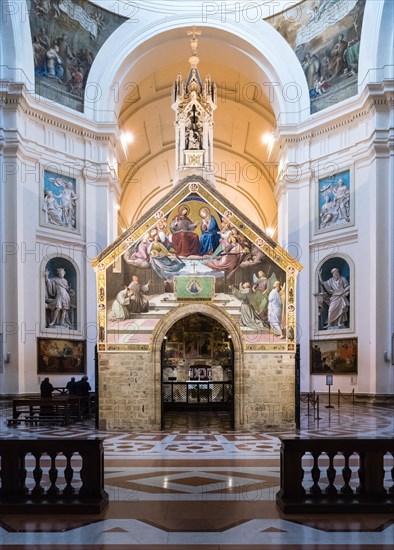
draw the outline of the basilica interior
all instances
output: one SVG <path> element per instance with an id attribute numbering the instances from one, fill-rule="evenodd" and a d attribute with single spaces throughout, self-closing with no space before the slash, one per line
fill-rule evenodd
<path id="1" fill-rule="evenodd" d="M 394 323 L 393 1 L 389 0 L 295 0 L 291 2 L 230 2 L 95 0 L 2 0 L 0 29 L 0 230 L 1 252 L 0 275 L 0 541 L 3 548 L 247 548 L 393 548 Z"/>

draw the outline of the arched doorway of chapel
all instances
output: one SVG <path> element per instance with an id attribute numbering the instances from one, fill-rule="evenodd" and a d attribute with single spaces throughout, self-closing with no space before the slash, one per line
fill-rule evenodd
<path id="1" fill-rule="evenodd" d="M 176 321 L 164 336 L 161 351 L 161 388 L 162 428 L 196 428 L 203 425 L 213 428 L 218 427 L 229 429 L 234 429 L 234 353 L 232 339 L 225 327 L 216 319 L 200 313 L 194 313 Z"/>

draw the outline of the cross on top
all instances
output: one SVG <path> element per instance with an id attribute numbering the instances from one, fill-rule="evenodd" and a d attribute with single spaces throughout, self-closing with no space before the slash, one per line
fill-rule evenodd
<path id="1" fill-rule="evenodd" d="M 197 273 L 196 272 L 196 268 L 197 264 L 193 261 L 192 260 L 191 265 L 193 269 L 193 274 Z"/>
<path id="2" fill-rule="evenodd" d="M 195 37 L 200 36 L 201 36 L 202 32 L 200 30 L 196 30 L 196 28 L 194 25 L 191 31 L 187 31 L 187 35 L 192 37 L 191 40 L 192 55 L 197 55 L 197 51 L 198 39 Z"/>

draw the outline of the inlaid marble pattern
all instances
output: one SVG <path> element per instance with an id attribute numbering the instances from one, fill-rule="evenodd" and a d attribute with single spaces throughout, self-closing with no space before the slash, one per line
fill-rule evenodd
<path id="1" fill-rule="evenodd" d="M 387 515 L 284 515 L 276 509 L 275 498 L 279 483 L 279 461 L 280 437 L 287 434 L 224 431 L 220 429 L 222 421 L 205 416 L 206 429 L 185 429 L 185 418 L 181 419 L 180 428 L 176 429 L 176 418 L 171 419 L 172 430 L 145 433 L 102 432 L 94 430 L 91 422 L 63 427 L 28 427 L 21 424 L 16 427 L 6 427 L 6 420 L 12 413 L 5 403 L 1 411 L 2 428 L 1 438 L 46 438 L 101 437 L 105 439 L 105 484 L 111 502 L 103 513 L 95 516 L 31 517 L 4 515 L 0 522 L 0 542 L 3 548 L 120 548 L 141 548 L 152 550 L 162 548 L 238 549 L 249 547 L 273 549 L 322 548 L 394 548 L 394 517 Z M 335 436 L 394 437 L 394 408 L 341 403 L 341 408 L 327 409 L 322 402 L 318 421 L 302 406 L 300 434 L 312 437 Z M 32 482 L 33 460 L 28 466 L 28 482 Z"/>

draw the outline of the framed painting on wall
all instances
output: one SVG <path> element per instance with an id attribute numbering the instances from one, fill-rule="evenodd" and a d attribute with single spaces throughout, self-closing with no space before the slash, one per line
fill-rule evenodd
<path id="1" fill-rule="evenodd" d="M 351 171 L 350 169 L 319 179 L 317 187 L 317 204 L 318 210 L 316 218 L 316 232 L 321 233 L 330 231 L 349 226 L 354 225 L 354 217 L 353 213 L 354 207 L 353 202 L 354 200 L 351 185 Z"/>
<path id="2" fill-rule="evenodd" d="M 86 371 L 86 341 L 82 340 L 63 339 L 55 338 L 37 338 L 37 374 L 84 374 Z"/>
<path id="3" fill-rule="evenodd" d="M 54 229 L 75 233 L 79 233 L 79 192 L 76 179 L 71 177 L 44 170 L 43 177 L 42 193 L 40 203 L 40 225 Z"/>
<path id="4" fill-rule="evenodd" d="M 325 375 L 330 374 L 357 374 L 358 364 L 358 345 L 357 338 L 350 338 L 348 339 L 338 339 L 314 340 L 310 342 L 310 370 L 311 374 L 321 374 Z"/>

